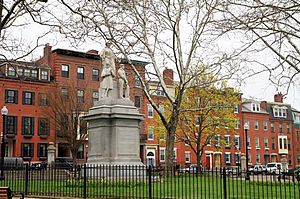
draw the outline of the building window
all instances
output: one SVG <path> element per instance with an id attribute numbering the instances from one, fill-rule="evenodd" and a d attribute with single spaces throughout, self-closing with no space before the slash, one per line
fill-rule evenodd
<path id="1" fill-rule="evenodd" d="M 266 121 L 263 122 L 264 130 L 265 131 L 269 130 L 268 129 L 268 122 Z"/>
<path id="2" fill-rule="evenodd" d="M 251 147 L 250 137 L 248 135 L 247 140 L 247 144 L 248 148 Z"/>
<path id="3" fill-rule="evenodd" d="M 99 70 L 98 69 L 94 69 L 93 67 L 92 72 L 92 80 L 97 81 L 99 81 Z"/>
<path id="4" fill-rule="evenodd" d="M 21 77 L 25 74 L 23 74 L 23 69 L 22 68 L 18 68 L 17 72 L 18 70 L 18 76 Z"/>
<path id="5" fill-rule="evenodd" d="M 173 162 L 176 162 L 177 158 L 177 149 L 175 147 L 173 150 Z"/>
<path id="6" fill-rule="evenodd" d="M 140 108 L 141 106 L 141 96 L 137 96 L 136 94 L 134 101 L 134 103 L 135 107 Z"/>
<path id="7" fill-rule="evenodd" d="M 41 70 L 41 80 L 48 80 L 48 71 L 46 70 Z"/>
<path id="8" fill-rule="evenodd" d="M 79 103 L 83 103 L 84 101 L 84 91 L 82 90 L 77 90 L 77 102 Z"/>
<path id="9" fill-rule="evenodd" d="M 260 112 L 260 105 L 256 103 L 252 103 L 252 111 L 255 112 Z"/>
<path id="10" fill-rule="evenodd" d="M 99 101 L 99 92 L 97 91 L 93 91 L 93 97 L 92 95 L 93 101 L 93 102 L 98 101 Z"/>
<path id="11" fill-rule="evenodd" d="M 38 75 L 38 73 L 36 69 L 32 69 L 31 72 L 31 77 L 35 79 L 37 79 Z"/>
<path id="12" fill-rule="evenodd" d="M 148 127 L 148 140 L 154 140 L 154 131 L 153 127 Z"/>
<path id="13" fill-rule="evenodd" d="M 279 124 L 279 133 L 283 133 L 283 131 L 282 124 Z"/>
<path id="14" fill-rule="evenodd" d="M 30 69 L 24 69 L 24 76 L 26 77 L 30 77 Z"/>
<path id="15" fill-rule="evenodd" d="M 84 159 L 84 144 L 80 144 L 79 148 L 78 146 L 77 155 L 77 159 Z"/>
<path id="16" fill-rule="evenodd" d="M 201 125 L 200 124 L 200 117 L 198 116 L 196 116 L 195 121 L 196 119 L 195 124 L 197 126 Z"/>
<path id="17" fill-rule="evenodd" d="M 34 144 L 32 143 L 23 143 L 21 144 L 22 150 L 22 157 L 33 157 L 34 151 Z"/>
<path id="18" fill-rule="evenodd" d="M 231 163 L 231 153 L 227 152 L 225 152 L 224 157 L 224 162 L 227 163 Z"/>
<path id="19" fill-rule="evenodd" d="M 271 125 L 271 132 L 275 132 L 274 123 L 272 121 L 270 125 Z"/>
<path id="20" fill-rule="evenodd" d="M 283 106 L 284 107 L 274 106 L 273 109 L 274 117 L 281 117 L 286 118 L 286 113 L 287 107 Z"/>
<path id="21" fill-rule="evenodd" d="M 260 163 L 260 154 L 256 154 L 256 163 Z"/>
<path id="22" fill-rule="evenodd" d="M 230 148 L 230 135 L 225 135 L 224 139 L 225 143 L 225 147 L 228 148 Z"/>
<path id="23" fill-rule="evenodd" d="M 69 98 L 68 89 L 66 88 L 62 88 L 62 97 L 64 100 L 68 100 Z"/>
<path id="24" fill-rule="evenodd" d="M 160 160 L 161 162 L 165 162 L 165 148 L 160 148 Z"/>
<path id="25" fill-rule="evenodd" d="M 240 137 L 234 137 L 234 142 L 236 149 L 239 149 L 240 147 Z"/>
<path id="26" fill-rule="evenodd" d="M 153 108 L 151 104 L 148 104 L 148 110 L 147 108 L 148 112 L 148 117 L 152 118 L 153 116 Z"/>
<path id="27" fill-rule="evenodd" d="M 134 82 L 136 87 L 140 87 L 141 86 L 141 82 L 138 76 L 136 74 L 135 77 L 135 81 Z"/>
<path id="28" fill-rule="evenodd" d="M 62 77 L 67 77 L 68 79 L 69 75 L 69 65 L 62 64 L 61 68 L 62 66 L 62 75 L 61 73 Z"/>
<path id="29" fill-rule="evenodd" d="M 38 123 L 38 135 L 42 135 L 47 136 L 50 134 L 50 123 L 49 119 L 45 118 L 39 118 Z"/>
<path id="30" fill-rule="evenodd" d="M 259 124 L 257 120 L 255 120 L 254 123 L 254 129 L 257 130 L 259 129 Z"/>
<path id="31" fill-rule="evenodd" d="M 289 154 L 288 157 L 288 164 L 291 165 L 292 165 L 292 155 Z"/>
<path id="32" fill-rule="evenodd" d="M 291 141 L 289 137 L 287 141 L 288 141 L 288 150 L 291 150 Z"/>
<path id="33" fill-rule="evenodd" d="M 37 147 L 38 157 L 43 158 L 47 158 L 47 150 L 48 144 L 46 143 L 38 143 Z"/>
<path id="34" fill-rule="evenodd" d="M 165 96 L 165 93 L 162 87 L 160 86 L 158 86 L 156 91 L 156 95 L 159 96 Z"/>
<path id="35" fill-rule="evenodd" d="M 287 131 L 287 133 L 290 133 L 290 124 L 288 124 L 286 125 Z"/>
<path id="36" fill-rule="evenodd" d="M 275 148 L 275 138 L 272 137 L 272 150 L 275 150 L 276 146 Z"/>
<path id="37" fill-rule="evenodd" d="M 190 163 L 191 161 L 191 153 L 188 151 L 186 151 L 185 154 L 185 161 L 186 163 Z"/>
<path id="38" fill-rule="evenodd" d="M 245 120 L 245 123 L 243 124 L 247 124 L 248 128 L 249 131 L 250 129 L 250 121 L 249 120 Z"/>
<path id="39" fill-rule="evenodd" d="M 239 113 L 240 111 L 239 105 L 234 105 L 234 113 Z"/>
<path id="40" fill-rule="evenodd" d="M 84 79 L 84 67 L 78 67 L 77 70 L 77 75 L 78 79 Z"/>
<path id="41" fill-rule="evenodd" d="M 8 76 L 16 76 L 16 71 L 14 67 L 13 66 L 9 66 L 11 67 L 8 67 Z"/>
<path id="42" fill-rule="evenodd" d="M 259 148 L 259 137 L 255 137 L 255 147 L 258 148 Z"/>
<path id="43" fill-rule="evenodd" d="M 17 134 L 17 116 L 8 116 L 6 117 L 7 121 L 7 125 L 6 134 L 15 135 Z"/>
<path id="44" fill-rule="evenodd" d="M 32 117 L 22 117 L 22 135 L 33 135 L 34 131 L 34 118 Z"/>
<path id="45" fill-rule="evenodd" d="M 23 104 L 26 105 L 33 105 L 34 103 L 34 96 L 35 98 L 34 92 L 32 92 L 24 91 L 23 94 Z"/>
<path id="46" fill-rule="evenodd" d="M 235 163 L 240 163 L 240 153 L 235 153 L 234 155 L 234 159 Z"/>
<path id="47" fill-rule="evenodd" d="M 236 124 L 235 129 L 240 129 L 240 120 L 236 120 Z"/>
<path id="48" fill-rule="evenodd" d="M 5 103 L 13 103 L 17 104 L 18 102 L 18 91 L 14 90 L 5 90 Z"/>
<path id="49" fill-rule="evenodd" d="M 268 143 L 268 137 L 265 137 L 264 139 L 264 143 L 265 149 L 268 149 L 269 148 Z"/>
<path id="50" fill-rule="evenodd" d="M 47 95 L 44 93 L 40 93 L 39 96 L 39 105 L 42 106 L 47 106 L 48 104 Z"/>

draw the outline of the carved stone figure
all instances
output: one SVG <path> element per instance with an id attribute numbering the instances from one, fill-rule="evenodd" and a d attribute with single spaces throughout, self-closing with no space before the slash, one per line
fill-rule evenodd
<path id="1" fill-rule="evenodd" d="M 106 41 L 106 45 L 104 49 L 100 52 L 100 56 L 102 60 L 102 64 L 105 68 L 106 65 L 109 65 L 112 69 L 115 75 L 116 70 L 115 63 L 115 61 L 116 57 L 112 50 L 110 49 L 111 43 L 109 40 L 107 43 Z"/>
<path id="2" fill-rule="evenodd" d="M 113 78 L 115 77 L 115 73 L 111 66 L 107 63 L 106 63 L 102 71 L 101 76 L 103 79 L 103 81 L 101 83 L 102 94 L 102 98 L 107 97 L 109 97 L 109 91 L 113 89 Z"/>
<path id="3" fill-rule="evenodd" d="M 119 94 L 120 98 L 124 98 L 124 95 L 125 97 L 125 98 L 129 98 L 129 87 L 128 82 L 124 68 L 124 64 L 121 64 L 119 70 L 118 69 L 119 83 Z M 124 82 L 125 83 L 125 96 L 124 94 Z"/>

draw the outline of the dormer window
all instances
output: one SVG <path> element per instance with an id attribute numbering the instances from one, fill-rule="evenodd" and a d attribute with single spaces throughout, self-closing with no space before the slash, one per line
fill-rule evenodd
<path id="1" fill-rule="evenodd" d="M 282 117 L 286 118 L 287 112 L 286 114 L 287 107 L 283 106 L 281 107 L 277 106 L 273 106 L 273 109 L 274 117 Z"/>
<path id="2" fill-rule="evenodd" d="M 255 112 L 260 112 L 260 105 L 257 103 L 252 103 L 252 111 Z"/>
<path id="3" fill-rule="evenodd" d="M 16 71 L 14 67 L 13 66 L 9 66 L 11 67 L 8 67 L 8 76 L 16 76 Z"/>

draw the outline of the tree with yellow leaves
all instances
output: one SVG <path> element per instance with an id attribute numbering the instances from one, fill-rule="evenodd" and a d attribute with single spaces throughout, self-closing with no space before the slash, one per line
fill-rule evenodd
<path id="1" fill-rule="evenodd" d="M 219 138 L 227 134 L 233 132 L 236 126 L 237 119 L 234 110 L 235 105 L 239 104 L 240 94 L 232 88 L 228 87 L 226 82 L 222 82 L 217 84 L 202 88 L 197 87 L 188 89 L 185 93 L 182 104 L 178 126 L 179 127 L 176 134 L 177 141 L 186 143 L 196 155 L 198 168 L 200 168 L 202 155 L 203 155 L 204 149 L 209 144 L 219 150 L 225 142 L 225 141 Z"/>

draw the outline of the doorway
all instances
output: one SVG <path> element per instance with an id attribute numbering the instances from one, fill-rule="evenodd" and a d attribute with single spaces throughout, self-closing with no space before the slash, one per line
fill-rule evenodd
<path id="1" fill-rule="evenodd" d="M 146 160 L 147 166 L 155 166 L 155 150 L 147 150 Z"/>

